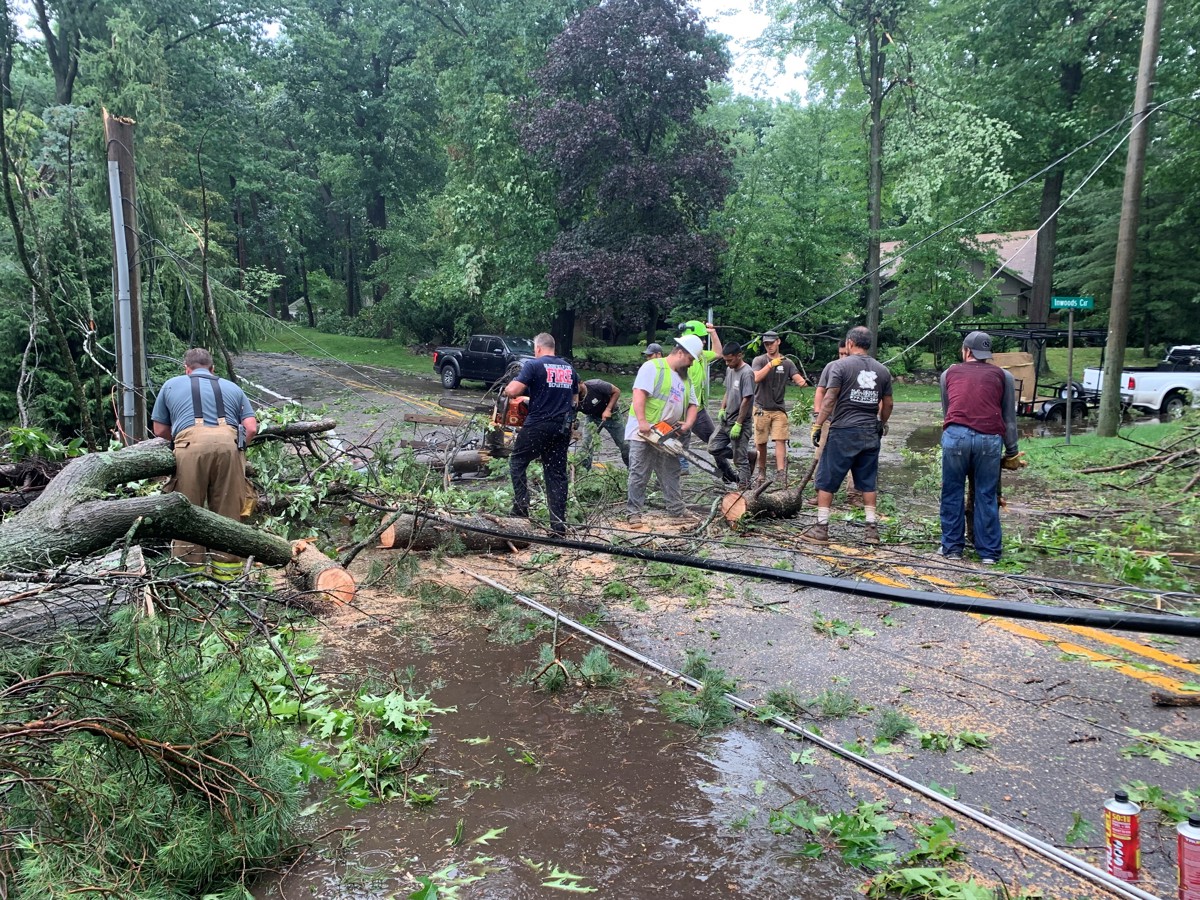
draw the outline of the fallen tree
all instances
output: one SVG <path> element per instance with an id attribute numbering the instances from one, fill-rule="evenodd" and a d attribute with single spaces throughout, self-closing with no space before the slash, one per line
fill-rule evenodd
<path id="1" fill-rule="evenodd" d="M 118 498 L 112 496 L 124 484 L 172 474 L 176 462 L 166 440 L 151 440 L 109 453 L 88 454 L 71 461 L 29 506 L 0 523 L 0 558 L 12 570 L 35 570 L 58 566 L 68 560 L 88 557 L 121 541 L 179 539 L 274 566 L 287 567 L 289 577 L 304 589 L 322 591 L 345 603 L 354 598 L 354 580 L 343 568 L 306 542 L 292 542 L 193 505 L 180 493 Z"/>
<path id="2" fill-rule="evenodd" d="M 505 552 L 529 546 L 517 537 L 502 537 L 460 529 L 454 523 L 429 517 L 419 511 L 405 511 L 387 516 L 381 524 L 378 536 L 380 548 L 421 551 L 458 546 L 466 553 Z M 459 517 L 459 521 L 479 528 L 499 530 L 512 533 L 532 532 L 528 519 L 483 515 Z"/>

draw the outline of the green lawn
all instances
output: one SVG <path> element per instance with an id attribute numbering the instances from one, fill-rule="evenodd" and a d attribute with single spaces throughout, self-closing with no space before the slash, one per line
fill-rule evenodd
<path id="1" fill-rule="evenodd" d="M 1067 347 L 1056 347 L 1046 349 L 1046 359 L 1051 375 L 1042 380 L 1056 383 L 1067 382 Z M 1084 367 L 1098 367 L 1100 363 L 1101 347 L 1075 347 L 1073 359 L 1073 377 L 1069 380 L 1082 381 Z M 1125 366 L 1153 366 L 1160 360 L 1141 356 L 1140 348 L 1130 348 L 1126 355 Z"/>
<path id="2" fill-rule="evenodd" d="M 416 354 L 399 341 L 322 333 L 315 329 L 299 326 L 280 326 L 275 333 L 262 339 L 254 349 L 266 352 L 295 353 L 302 356 L 337 359 L 351 364 L 387 366 L 402 371 L 435 378 L 430 355 Z"/>

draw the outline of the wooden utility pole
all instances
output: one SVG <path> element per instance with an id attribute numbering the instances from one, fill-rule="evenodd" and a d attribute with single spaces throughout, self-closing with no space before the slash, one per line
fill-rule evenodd
<path id="1" fill-rule="evenodd" d="M 110 191 L 110 207 L 114 244 L 114 329 L 117 353 L 117 377 L 123 391 L 118 415 L 123 441 L 126 445 L 150 438 L 146 406 L 147 372 L 138 262 L 139 255 L 134 157 L 134 130 L 136 123 L 131 119 L 111 115 L 105 108 L 102 113 L 107 148 Z"/>
<path id="2" fill-rule="evenodd" d="M 1106 350 L 1106 363 L 1102 381 L 1099 419 L 1097 433 L 1105 437 L 1115 437 L 1121 418 L 1120 393 L 1120 378 L 1125 359 L 1131 290 L 1136 250 L 1147 138 L 1147 120 L 1152 99 L 1162 15 L 1162 0 L 1147 0 L 1145 23 L 1129 143 L 1109 316 Z"/>

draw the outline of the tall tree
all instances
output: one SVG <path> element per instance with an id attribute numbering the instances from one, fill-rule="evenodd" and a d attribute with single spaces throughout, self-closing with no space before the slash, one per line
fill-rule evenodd
<path id="1" fill-rule="evenodd" d="M 718 39 L 708 33 L 697 12 L 680 0 L 607 0 L 573 18 L 548 51 L 546 65 L 533 75 L 538 89 L 525 103 L 522 136 L 525 147 L 543 161 L 556 178 L 559 234 L 543 259 L 547 268 L 548 292 L 558 307 L 555 334 L 569 353 L 576 313 L 598 323 L 647 321 L 651 331 L 689 278 L 712 278 L 720 241 L 703 231 L 713 210 L 718 209 L 731 185 L 729 152 L 721 135 L 698 119 L 710 101 L 708 85 L 724 78 L 729 61 Z"/>
<path id="2" fill-rule="evenodd" d="M 867 276 L 863 297 L 867 327 L 876 334 L 880 323 L 880 246 L 884 215 L 884 166 L 885 134 L 893 93 L 911 82 L 912 60 L 903 39 L 912 12 L 907 0 L 763 0 L 775 23 L 770 33 L 773 39 L 784 51 L 797 50 L 810 54 L 814 82 L 831 97 L 851 88 L 855 97 L 860 89 L 866 121 L 867 237 L 864 270 Z"/>
<path id="3" fill-rule="evenodd" d="M 943 40 L 963 54 L 956 60 L 964 88 L 987 113 L 1008 123 L 1023 137 L 1010 156 L 1010 166 L 1019 171 L 1035 172 L 1058 159 L 1112 121 L 1115 111 L 1128 109 L 1132 101 L 1132 81 L 1136 66 L 1140 0 L 1002 0 L 984 5 L 957 0 L 943 8 Z M 1053 292 L 1059 207 L 1064 199 L 1064 184 L 1070 169 L 1058 164 L 1043 177 L 1036 212 L 1030 209 L 1019 227 L 1040 227 L 1029 321 L 1046 322 L 1049 312 L 1049 298 Z"/>

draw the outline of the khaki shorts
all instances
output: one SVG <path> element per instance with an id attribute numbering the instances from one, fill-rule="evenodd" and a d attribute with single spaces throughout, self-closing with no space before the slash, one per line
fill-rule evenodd
<path id="1" fill-rule="evenodd" d="M 769 441 L 788 441 L 790 432 L 787 412 L 780 410 L 765 410 L 755 406 L 754 415 L 754 426 L 755 440 L 758 445 L 764 445 Z"/>

